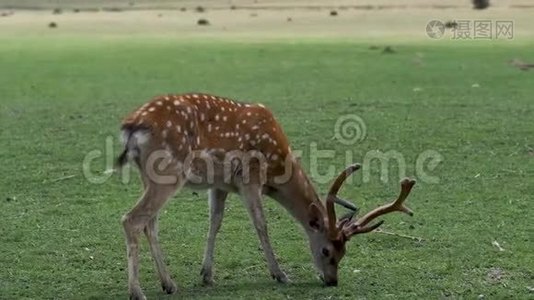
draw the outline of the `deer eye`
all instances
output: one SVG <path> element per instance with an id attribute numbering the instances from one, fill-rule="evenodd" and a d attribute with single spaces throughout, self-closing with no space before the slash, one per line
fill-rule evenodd
<path id="1" fill-rule="evenodd" d="M 322 254 L 326 257 L 328 257 L 330 255 L 330 251 L 326 248 L 322 248 Z"/>

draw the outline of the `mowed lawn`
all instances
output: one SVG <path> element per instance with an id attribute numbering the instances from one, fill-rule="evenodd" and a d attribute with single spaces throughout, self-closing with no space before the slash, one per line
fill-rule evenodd
<path id="1" fill-rule="evenodd" d="M 160 217 L 160 238 L 170 270 L 181 290 L 171 298 L 374 299 L 455 298 L 522 299 L 533 298 L 534 276 L 534 236 L 532 212 L 534 208 L 533 71 L 521 71 L 507 64 L 512 58 L 534 61 L 534 47 L 524 44 L 450 42 L 434 44 L 394 44 L 395 53 L 382 53 L 383 43 L 302 42 L 297 44 L 280 42 L 245 44 L 225 42 L 192 42 L 157 39 L 12 39 L 1 43 L 0 47 L 0 298 L 114 299 L 127 297 L 126 257 L 120 217 L 134 204 L 142 189 L 136 176 L 126 185 L 117 175 L 101 184 L 90 183 L 83 175 L 82 162 L 90 151 L 99 150 L 114 156 L 119 151 L 118 130 L 121 118 L 156 94 L 196 91 L 208 92 L 244 101 L 261 102 L 272 109 L 295 148 L 303 151 L 303 162 L 309 170 L 310 143 L 336 152 L 335 158 L 319 160 L 319 167 L 334 165 L 339 172 L 346 162 L 345 151 L 352 151 L 354 162 L 361 162 L 369 150 L 398 151 L 406 159 L 408 176 L 415 177 L 415 159 L 425 150 L 435 150 L 443 156 L 443 162 L 428 173 L 439 178 L 438 185 L 420 179 L 407 202 L 415 212 L 414 218 L 398 214 L 385 216 L 384 230 L 423 238 L 423 242 L 376 233 L 354 237 L 340 268 L 340 287 L 324 289 L 316 276 L 303 232 L 282 208 L 269 199 L 265 203 L 272 243 L 281 265 L 293 282 L 281 286 L 270 279 L 255 232 L 238 197 L 231 196 L 216 248 L 215 287 L 202 287 L 199 272 L 209 220 L 206 193 L 183 190 L 166 206 Z M 397 196 L 399 186 L 394 162 L 387 182 L 382 182 L 377 171 L 364 183 L 361 174 L 341 192 L 344 197 L 355 201 L 364 211 Z M 358 115 L 366 122 L 366 139 L 350 146 L 333 139 L 336 118 L 348 114 Z M 169 299 L 161 290 L 146 243 L 143 237 L 141 275 L 141 284 L 149 298 Z M 91 164 L 93 172 L 101 175 L 106 167 L 104 155 Z M 112 137 L 114 149 L 106 152 L 106 138 Z M 328 185 L 322 181 L 317 187 L 323 195 Z"/>

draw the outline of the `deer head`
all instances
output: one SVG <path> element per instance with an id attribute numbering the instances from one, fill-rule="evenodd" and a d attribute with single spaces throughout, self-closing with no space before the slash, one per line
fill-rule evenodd
<path id="1" fill-rule="evenodd" d="M 310 219 L 309 225 L 312 230 L 310 238 L 310 245 L 315 264 L 318 269 L 321 273 L 321 278 L 327 286 L 333 286 L 337 285 L 338 275 L 338 266 L 345 254 L 346 250 L 345 245 L 355 235 L 371 232 L 383 224 L 383 220 L 371 225 L 371 221 L 380 216 L 395 211 L 403 212 L 411 216 L 413 212 L 403 204 L 415 183 L 415 180 L 405 178 L 401 182 L 401 192 L 397 199 L 391 203 L 380 206 L 369 212 L 362 217 L 357 218 L 356 215 L 358 209 L 351 203 L 338 197 L 337 194 L 345 180 L 362 166 L 355 164 L 348 167 L 342 172 L 341 172 L 333 183 L 326 197 L 326 215 L 324 212 L 324 208 L 314 203 L 311 204 L 309 208 Z M 349 214 L 337 219 L 335 209 L 335 203 L 352 210 Z"/>

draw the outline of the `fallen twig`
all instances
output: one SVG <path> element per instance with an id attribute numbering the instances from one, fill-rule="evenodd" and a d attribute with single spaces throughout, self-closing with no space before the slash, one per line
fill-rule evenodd
<path id="1" fill-rule="evenodd" d="M 56 182 L 65 180 L 70 179 L 76 177 L 76 175 L 69 175 L 61 177 L 54 179 L 52 179 L 51 182 Z"/>
<path id="2" fill-rule="evenodd" d="M 385 231 L 379 228 L 375 230 L 375 232 L 398 237 L 410 239 L 415 241 L 419 242 L 423 241 L 423 238 L 419 237 L 412 236 L 403 234 L 396 233 Z"/>
<path id="3" fill-rule="evenodd" d="M 492 242 L 492 246 L 493 245 L 499 249 L 499 251 L 503 252 L 504 250 L 505 252 L 505 249 L 501 247 L 499 243 L 495 240 Z"/>

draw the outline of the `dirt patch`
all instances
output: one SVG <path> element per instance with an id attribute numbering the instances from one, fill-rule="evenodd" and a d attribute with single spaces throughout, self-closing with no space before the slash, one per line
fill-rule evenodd
<path id="1" fill-rule="evenodd" d="M 10 16 L 14 14 L 13 12 L 1 12 L 0 15 L 0 17 L 6 17 Z"/>
<path id="2" fill-rule="evenodd" d="M 484 9 L 488 8 L 490 4 L 489 1 L 490 0 L 473 0 L 473 7 L 476 9 Z"/>
<path id="3" fill-rule="evenodd" d="M 447 21 L 445 24 L 445 28 L 454 29 L 452 28 L 457 28 L 458 24 L 456 21 Z"/>
<path id="4" fill-rule="evenodd" d="M 197 21 L 197 25 L 201 26 L 205 26 L 210 25 L 209 21 L 206 19 L 200 19 Z"/>
<path id="5" fill-rule="evenodd" d="M 390 46 L 386 46 L 383 50 L 382 53 L 387 54 L 392 54 L 397 52 L 393 49 L 394 48 Z"/>
<path id="6" fill-rule="evenodd" d="M 501 283 L 505 276 L 505 272 L 500 268 L 496 267 L 495 268 L 491 268 L 488 272 L 486 278 L 487 282 L 491 283 L 492 284 L 497 284 Z"/>

